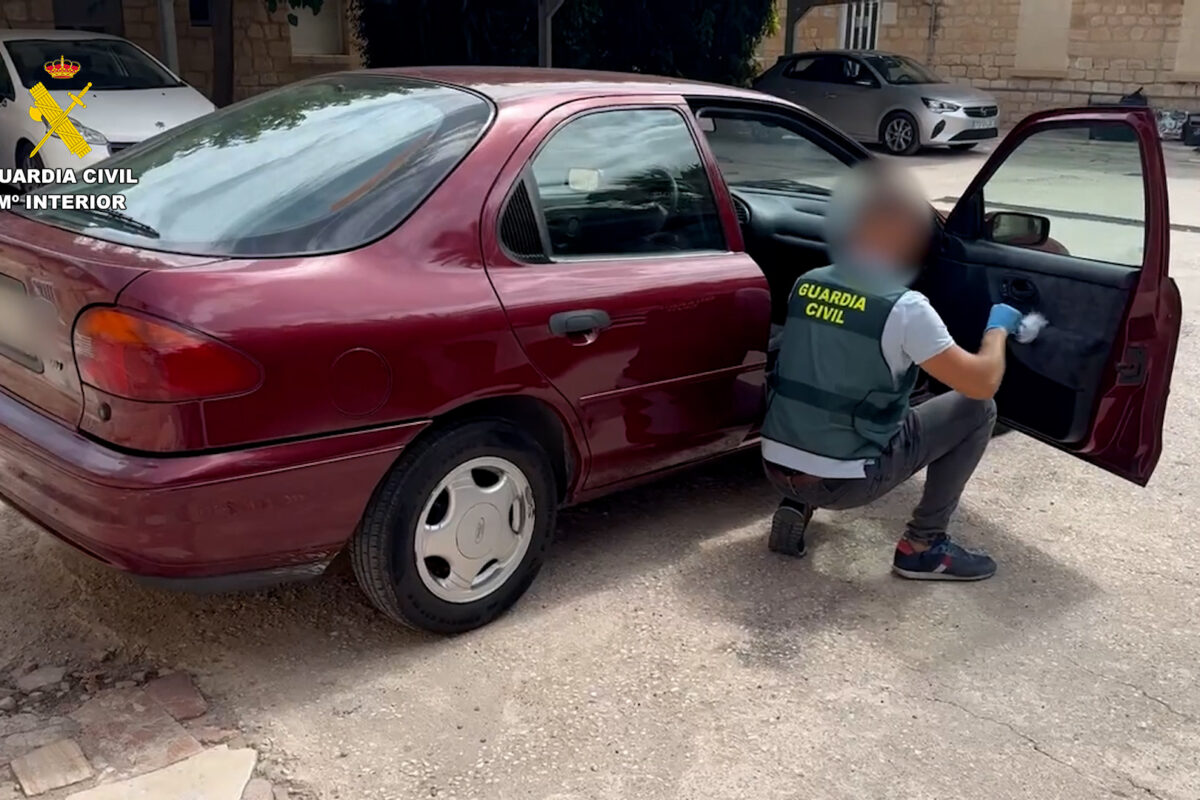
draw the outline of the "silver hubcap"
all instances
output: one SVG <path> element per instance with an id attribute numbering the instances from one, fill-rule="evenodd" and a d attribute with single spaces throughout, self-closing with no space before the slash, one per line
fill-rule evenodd
<path id="1" fill-rule="evenodd" d="M 902 151 L 910 147 L 914 139 L 914 132 L 913 127 L 909 121 L 903 118 L 896 118 L 889 123 L 885 131 L 885 139 L 890 150 L 897 151 Z"/>
<path id="2" fill-rule="evenodd" d="M 433 491 L 418 520 L 415 538 L 415 553 L 418 572 L 424 584 L 436 597 L 451 603 L 468 603 L 484 598 L 502 586 L 512 575 L 528 550 L 535 523 L 533 493 L 527 478 L 516 465 L 502 458 L 482 457 L 463 463 L 450 472 Z"/>

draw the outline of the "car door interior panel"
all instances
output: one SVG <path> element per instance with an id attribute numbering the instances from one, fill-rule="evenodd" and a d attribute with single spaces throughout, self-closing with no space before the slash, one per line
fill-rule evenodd
<path id="1" fill-rule="evenodd" d="M 1085 439 L 1097 391 L 1124 318 L 1132 284 L 1136 283 L 1138 271 L 1054 254 L 1017 250 L 985 241 L 966 241 L 947 235 L 942 256 L 931 261 L 915 287 L 927 295 L 959 345 L 970 350 L 977 350 L 991 305 L 1004 302 L 1024 312 L 1041 312 L 1050 323 L 1032 344 L 1009 346 L 1006 378 L 996 398 L 1002 417 L 1013 425 L 1038 431 L 1054 441 L 1070 444 Z"/>

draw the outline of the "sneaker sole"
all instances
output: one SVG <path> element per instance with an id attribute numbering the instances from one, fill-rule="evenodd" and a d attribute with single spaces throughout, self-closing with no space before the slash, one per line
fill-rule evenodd
<path id="1" fill-rule="evenodd" d="M 796 558 L 801 558 L 806 554 L 807 549 L 804 535 L 811 515 L 806 516 L 799 512 L 791 509 L 785 509 L 776 512 L 773 518 L 768 544 L 769 550 Z"/>
<path id="2" fill-rule="evenodd" d="M 973 582 L 987 579 L 995 575 L 995 571 L 975 576 L 962 576 L 949 574 L 944 572 L 940 573 L 920 571 L 910 571 L 893 566 L 892 570 L 895 574 L 904 579 L 922 581 Z"/>

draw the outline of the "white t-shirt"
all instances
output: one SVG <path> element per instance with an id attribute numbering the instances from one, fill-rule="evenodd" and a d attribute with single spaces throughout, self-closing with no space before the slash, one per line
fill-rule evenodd
<path id="1" fill-rule="evenodd" d="M 893 374 L 894 386 L 898 386 L 900 381 L 912 365 L 922 363 L 940 354 L 955 344 L 940 316 L 921 292 L 909 290 L 896 301 L 884 325 L 881 338 L 881 351 Z M 826 478 L 865 478 L 866 459 L 848 461 L 833 459 L 764 438 L 762 442 L 762 458 L 772 463 L 800 472 Z"/>

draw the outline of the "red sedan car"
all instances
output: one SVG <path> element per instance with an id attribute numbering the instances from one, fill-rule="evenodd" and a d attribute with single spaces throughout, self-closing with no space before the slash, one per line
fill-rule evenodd
<path id="1" fill-rule="evenodd" d="M 137 184 L 71 186 L 70 193 L 125 194 L 126 209 L 25 210 L 0 216 L 0 291 L 9 324 L 0 326 L 0 495 L 53 534 L 118 569 L 175 586 L 215 589 L 314 574 L 348 546 L 358 580 L 373 602 L 394 620 L 445 633 L 485 624 L 515 602 L 534 578 L 550 544 L 557 508 L 754 444 L 762 413 L 769 330 L 798 275 L 826 261 L 821 222 L 833 181 L 868 153 L 826 122 L 781 99 L 733 88 L 627 75 L 520 69 L 433 68 L 338 74 L 298 83 L 217 112 L 131 148 L 106 164 L 131 170 Z M 1106 108 L 1046 112 L 1027 119 L 1000 146 L 947 219 L 938 219 L 921 285 L 964 347 L 977 344 L 990 305 L 999 301 L 1043 311 L 1051 325 L 1033 346 L 1014 347 L 998 403 L 1008 425 L 1141 485 L 1155 468 L 1181 313 L 1179 292 L 1168 276 L 1167 184 L 1154 118 L 1147 110 Z"/>

